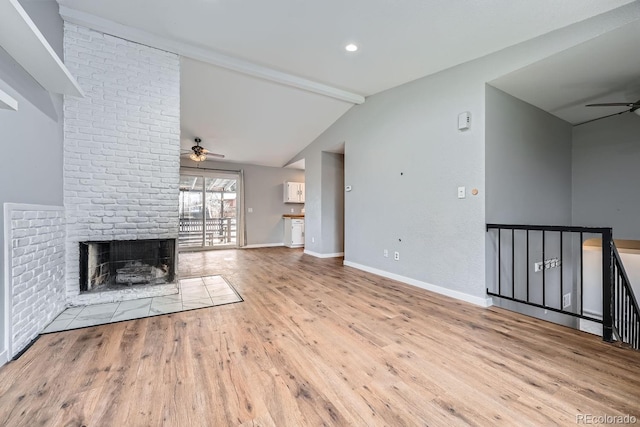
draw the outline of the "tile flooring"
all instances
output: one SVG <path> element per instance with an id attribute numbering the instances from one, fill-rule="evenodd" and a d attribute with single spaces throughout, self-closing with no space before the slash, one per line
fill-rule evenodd
<path id="1" fill-rule="evenodd" d="M 67 330 L 159 315 L 243 301 L 239 295 L 222 276 L 210 276 L 179 280 L 179 293 L 166 296 L 139 299 L 120 302 L 98 304 L 87 306 L 69 307 L 52 321 L 45 329 L 43 333 L 57 332 Z"/>

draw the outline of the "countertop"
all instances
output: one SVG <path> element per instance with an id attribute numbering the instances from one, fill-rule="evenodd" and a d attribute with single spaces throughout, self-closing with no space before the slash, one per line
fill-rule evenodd
<path id="1" fill-rule="evenodd" d="M 299 218 L 304 219 L 305 215 L 303 214 L 283 214 L 283 218 Z"/>

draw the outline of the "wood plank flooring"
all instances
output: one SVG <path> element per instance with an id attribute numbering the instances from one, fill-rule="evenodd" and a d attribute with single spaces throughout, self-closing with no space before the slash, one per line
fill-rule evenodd
<path id="1" fill-rule="evenodd" d="M 484 309 L 342 266 L 341 259 L 318 259 L 302 254 L 301 250 L 273 248 L 266 249 L 188 253 L 180 255 L 181 277 L 221 274 L 229 278 L 246 302 L 45 335 L 18 360 L 0 368 L 0 426 L 415 426 L 498 425 L 511 426 L 576 425 L 576 414 L 640 416 L 640 353 L 605 344 L 598 337 L 495 308 Z"/>

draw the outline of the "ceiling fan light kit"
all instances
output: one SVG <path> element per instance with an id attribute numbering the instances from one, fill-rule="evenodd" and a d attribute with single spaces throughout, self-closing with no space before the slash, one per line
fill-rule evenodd
<path id="1" fill-rule="evenodd" d="M 194 161 L 199 162 L 206 160 L 206 156 L 205 154 L 201 154 L 191 153 L 189 157 L 190 159 Z"/>
<path id="2" fill-rule="evenodd" d="M 191 147 L 191 151 L 189 154 L 190 159 L 196 162 L 201 162 L 206 160 L 208 155 L 219 158 L 224 158 L 225 156 L 221 154 L 212 153 L 204 147 L 200 146 L 201 138 L 197 137 L 193 140 L 195 141 L 195 145 Z M 182 150 L 185 151 L 190 151 L 188 150 Z"/>

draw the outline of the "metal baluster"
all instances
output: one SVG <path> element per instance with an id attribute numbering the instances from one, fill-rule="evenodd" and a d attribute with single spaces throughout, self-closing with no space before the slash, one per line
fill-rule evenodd
<path id="1" fill-rule="evenodd" d="M 511 229 L 512 249 L 512 298 L 515 298 L 515 229 Z"/>
<path id="2" fill-rule="evenodd" d="M 584 288 L 583 283 L 583 232 L 580 232 L 580 249 L 579 247 L 580 255 L 580 314 L 584 316 L 583 307 L 583 292 Z"/>
<path id="3" fill-rule="evenodd" d="M 563 245 L 563 233 L 564 232 L 560 231 L 560 304 L 563 310 L 564 310 L 563 292 L 563 265 L 562 261 Z M 557 263 L 556 266 L 557 268 Z"/>
<path id="4" fill-rule="evenodd" d="M 529 231 L 527 228 L 526 233 L 526 301 L 529 302 L 529 249 Z"/>
<path id="5" fill-rule="evenodd" d="M 638 333 L 638 314 L 635 310 L 633 313 L 633 320 L 631 324 L 632 335 L 631 336 L 631 344 L 635 349 Z"/>
<path id="6" fill-rule="evenodd" d="M 614 292 L 613 297 L 614 301 L 613 308 L 614 324 L 619 331 L 619 324 L 618 320 L 620 315 L 620 306 L 619 297 L 620 291 L 619 276 L 617 272 L 617 266 L 614 262 L 613 270 L 614 274 Z"/>
<path id="7" fill-rule="evenodd" d="M 622 280 L 622 276 L 618 270 L 617 280 L 618 282 L 618 301 L 619 305 L 618 310 L 618 329 L 622 331 L 622 327 L 624 308 L 624 285 Z"/>
<path id="8" fill-rule="evenodd" d="M 546 231 L 542 230 L 542 289 L 543 303 L 542 305 L 546 307 L 546 293 L 545 278 L 546 274 L 545 263 L 545 232 Z"/>
<path id="9" fill-rule="evenodd" d="M 602 291 L 603 301 L 603 340 L 607 342 L 612 342 L 613 340 L 612 296 L 612 257 L 613 253 L 612 240 L 612 230 L 609 228 L 602 231 L 602 281 L 603 287 Z"/>
<path id="10" fill-rule="evenodd" d="M 624 323 L 623 327 L 625 332 L 624 333 L 624 340 L 622 341 L 628 341 L 629 315 L 629 307 L 630 303 L 629 299 L 629 295 L 625 287 L 625 308 Z"/>
<path id="11" fill-rule="evenodd" d="M 502 296 L 501 287 L 501 268 L 500 270 L 501 262 L 501 230 L 502 229 L 498 228 L 498 294 Z"/>

